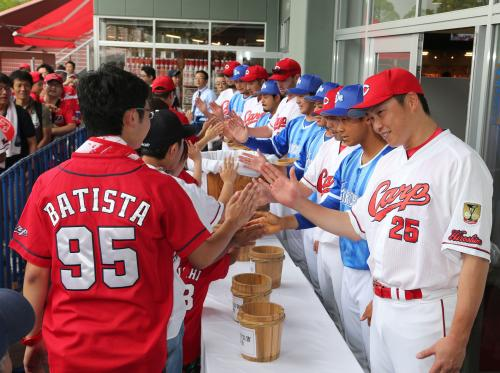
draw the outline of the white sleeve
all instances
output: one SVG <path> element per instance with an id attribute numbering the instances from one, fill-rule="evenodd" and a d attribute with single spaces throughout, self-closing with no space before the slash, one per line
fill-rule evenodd
<path id="1" fill-rule="evenodd" d="M 490 251 L 491 247 L 490 238 L 492 227 L 492 213 L 493 179 L 482 159 L 475 153 L 471 153 L 460 169 L 455 180 L 455 185 L 450 186 L 451 209 L 452 213 L 451 219 L 442 241 L 441 251 L 450 257 L 458 259 L 459 253 L 463 253 L 480 257 L 490 261 Z"/>
<path id="2" fill-rule="evenodd" d="M 316 156 L 311 163 L 302 177 L 301 182 L 306 186 L 313 191 L 317 191 L 317 182 L 321 172 L 323 168 L 323 161 L 324 159 L 323 154 L 325 149 L 328 149 L 323 145 L 328 144 L 325 142 L 321 147 Z"/>
<path id="3" fill-rule="evenodd" d="M 197 213 L 200 219 L 200 220 L 210 233 L 213 231 L 213 227 L 220 221 L 224 210 L 224 205 L 209 195 L 201 188 L 194 184 L 189 184 L 178 178 L 174 178 L 190 198 Z"/>
<path id="4" fill-rule="evenodd" d="M 370 221 L 370 218 L 368 212 L 369 198 L 372 194 L 373 190 L 367 188 L 362 196 L 360 196 L 350 210 L 346 211 L 347 212 L 352 226 L 357 235 L 366 240 L 366 229 L 365 222 Z"/>

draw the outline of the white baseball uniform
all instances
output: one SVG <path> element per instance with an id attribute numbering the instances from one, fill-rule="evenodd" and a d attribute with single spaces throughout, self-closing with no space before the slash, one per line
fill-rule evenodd
<path id="1" fill-rule="evenodd" d="M 296 97 L 290 98 L 287 96 L 281 100 L 275 113 L 268 124 L 273 131 L 273 136 L 277 135 L 287 125 L 289 121 L 301 115 L 296 99 Z"/>
<path id="2" fill-rule="evenodd" d="M 215 101 L 218 105 L 222 107 L 224 115 L 225 116 L 229 115 L 229 103 L 235 92 L 232 88 L 228 88 L 220 93 L 220 94 Z"/>
<path id="3" fill-rule="evenodd" d="M 251 128 L 255 127 L 256 123 L 257 123 L 261 116 L 265 114 L 261 103 L 256 96 L 252 96 L 245 103 L 243 111 L 241 117 L 243 121 L 246 126 Z"/>
<path id="4" fill-rule="evenodd" d="M 431 346 L 448 333 L 455 310 L 457 287 L 462 265 L 462 254 L 473 255 L 490 261 L 490 238 L 492 223 L 492 177 L 484 162 L 476 152 L 447 130 L 439 134 L 415 152 L 409 159 L 403 147 L 397 148 L 379 162 L 363 195 L 348 213 L 353 227 L 360 236 L 367 239 L 370 250 L 369 264 L 374 280 L 383 286 L 387 298 L 374 295 L 373 316 L 370 337 L 372 372 L 428 372 L 434 361 L 433 356 L 419 361 L 415 357 L 417 353 Z"/>
<path id="5" fill-rule="evenodd" d="M 319 228 L 313 228 L 315 238 L 319 241 L 319 247 L 317 261 L 318 278 L 324 306 L 341 332 L 343 331 L 341 311 L 341 296 L 343 265 L 340 253 L 339 240 L 338 236 L 332 234 Z M 322 144 L 316 156 L 306 171 L 301 181 L 305 185 L 314 192 L 318 192 L 318 198 L 317 202 L 320 203 L 326 198 L 334 181 L 334 176 L 342 160 L 357 147 L 349 147 L 342 149 L 339 141 L 333 139 Z"/>

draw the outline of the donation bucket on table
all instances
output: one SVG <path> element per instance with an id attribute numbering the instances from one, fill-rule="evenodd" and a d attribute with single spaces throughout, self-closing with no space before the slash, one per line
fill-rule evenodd
<path id="1" fill-rule="evenodd" d="M 253 244 L 251 245 L 242 246 L 238 248 L 237 247 L 236 261 L 240 261 L 244 262 L 246 261 L 250 261 L 250 255 L 249 257 L 250 251 L 251 249 L 255 247 L 255 245 Z"/>
<path id="2" fill-rule="evenodd" d="M 233 275 L 231 291 L 233 296 L 233 317 L 236 322 L 237 320 L 237 315 L 240 307 L 244 304 L 254 302 L 269 302 L 270 296 L 272 289 L 272 280 L 268 275 L 253 273 L 242 273 L 234 276 Z"/>
<path id="3" fill-rule="evenodd" d="M 280 287 L 283 263 L 285 257 L 283 248 L 275 246 L 256 246 L 250 250 L 249 255 L 254 267 L 254 272 L 270 276 L 272 280 L 272 288 L 274 289 Z"/>
<path id="4" fill-rule="evenodd" d="M 269 303 L 255 302 L 244 304 L 240 309 L 238 313 L 238 320 L 240 324 L 240 348 L 242 357 L 248 360 L 258 362 L 267 362 L 272 361 L 278 358 L 280 354 L 281 340 L 283 322 L 285 315 L 283 307 L 274 303 Z"/>

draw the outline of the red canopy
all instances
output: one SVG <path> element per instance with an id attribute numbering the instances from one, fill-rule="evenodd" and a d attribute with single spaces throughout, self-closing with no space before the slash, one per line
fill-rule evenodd
<path id="1" fill-rule="evenodd" d="M 93 0 L 70 0 L 69 2 L 29 24 L 19 29 L 13 33 L 15 43 L 25 45 L 53 48 L 75 48 L 75 41 L 80 38 L 84 34 L 92 30 L 93 24 Z"/>

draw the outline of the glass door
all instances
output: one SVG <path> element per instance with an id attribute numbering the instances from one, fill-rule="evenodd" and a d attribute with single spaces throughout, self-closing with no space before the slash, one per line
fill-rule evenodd
<path id="1" fill-rule="evenodd" d="M 421 34 L 413 34 L 409 35 L 397 36 L 374 38 L 370 39 L 370 49 L 367 76 L 378 73 L 385 70 L 396 67 L 407 69 L 418 77 L 420 77 L 421 65 L 422 44 L 423 38 Z"/>

